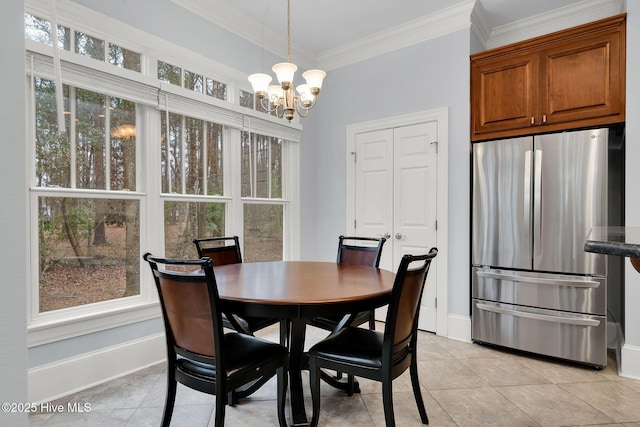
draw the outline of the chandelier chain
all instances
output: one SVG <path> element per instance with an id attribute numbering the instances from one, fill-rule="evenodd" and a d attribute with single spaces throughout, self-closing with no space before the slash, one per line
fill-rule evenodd
<path id="1" fill-rule="evenodd" d="M 291 22 L 290 4 L 290 0 L 287 0 L 287 44 L 288 48 L 287 53 L 287 62 L 291 62 Z"/>

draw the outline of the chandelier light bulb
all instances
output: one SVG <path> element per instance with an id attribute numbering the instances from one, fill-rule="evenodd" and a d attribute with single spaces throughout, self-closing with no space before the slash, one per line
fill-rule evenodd
<path id="1" fill-rule="evenodd" d="M 327 73 L 318 69 L 313 69 L 307 71 L 302 74 L 302 76 L 306 81 L 307 85 L 311 88 L 312 93 L 315 92 L 314 95 L 318 94 L 321 88 L 323 80 Z"/>
<path id="2" fill-rule="evenodd" d="M 248 79 L 251 84 L 254 91 L 260 98 L 261 94 L 263 96 L 267 93 L 269 85 L 272 80 L 272 77 L 266 74 L 260 73 L 249 75 Z"/>
<path id="3" fill-rule="evenodd" d="M 285 89 L 285 86 L 291 86 L 297 67 L 295 64 L 288 62 L 280 63 L 276 64 L 271 68 L 276 75 L 278 81 Z"/>
<path id="4" fill-rule="evenodd" d="M 284 96 L 284 91 L 282 87 L 278 85 L 270 85 L 268 88 L 268 96 L 269 100 L 273 101 L 274 100 L 276 101 L 283 98 Z"/>
<path id="5" fill-rule="evenodd" d="M 303 107 L 307 108 L 313 103 L 315 96 L 311 92 L 310 87 L 306 84 L 301 84 L 296 87 L 296 91 L 298 92 L 300 101 Z"/>

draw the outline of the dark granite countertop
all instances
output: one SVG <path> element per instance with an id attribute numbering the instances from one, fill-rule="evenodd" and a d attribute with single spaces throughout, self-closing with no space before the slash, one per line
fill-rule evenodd
<path id="1" fill-rule="evenodd" d="M 591 252 L 635 258 L 640 258 L 640 226 L 630 227 L 632 226 L 617 226 L 615 227 L 594 227 L 587 237 L 584 249 L 587 252 Z"/>

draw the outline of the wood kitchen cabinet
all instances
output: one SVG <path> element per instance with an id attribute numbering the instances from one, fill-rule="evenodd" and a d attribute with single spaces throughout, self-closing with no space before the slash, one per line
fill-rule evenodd
<path id="1" fill-rule="evenodd" d="M 471 55 L 471 137 L 472 141 L 546 132 L 623 122 L 625 118 L 625 71 L 626 15 L 619 15 L 614 17 L 503 47 Z"/>

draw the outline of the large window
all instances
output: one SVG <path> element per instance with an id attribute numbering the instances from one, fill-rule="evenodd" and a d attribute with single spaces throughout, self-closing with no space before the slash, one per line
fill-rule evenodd
<path id="1" fill-rule="evenodd" d="M 253 105 L 253 95 L 241 89 L 245 83 L 234 82 L 239 74 L 207 61 L 192 64 L 182 48 L 137 31 L 130 46 L 119 32 L 117 43 L 109 38 L 119 23 L 88 16 L 82 31 L 74 29 L 72 7 L 63 2 L 59 8 L 69 7 L 67 19 L 60 17 L 57 34 L 60 62 L 54 58 L 51 20 L 30 11 L 25 14 L 27 96 L 29 109 L 30 178 L 29 199 L 31 204 L 29 322 L 31 345 L 158 316 L 155 288 L 141 255 L 147 251 L 167 257 L 196 257 L 193 238 L 232 235 L 240 236 L 245 262 L 295 258 L 296 224 L 290 219 L 296 216 L 296 167 L 290 169 L 285 162 L 296 162 L 300 129 L 251 109 L 239 109 L 237 105 Z M 143 55 L 137 52 L 160 52 L 168 58 Z"/>
<path id="2" fill-rule="evenodd" d="M 242 132 L 242 186 L 245 247 L 245 257 L 247 261 L 270 261 L 283 259 L 283 227 L 285 203 L 283 199 L 282 179 L 283 174 L 282 165 L 282 151 L 283 141 L 278 138 Z"/>
<path id="3" fill-rule="evenodd" d="M 165 253 L 172 257 L 196 257 L 196 250 L 191 240 L 202 237 L 215 237 L 224 235 L 226 228 L 225 224 L 226 200 L 214 197 L 204 201 L 199 196 L 222 196 L 224 191 L 223 127 L 214 123 L 173 113 L 163 112 L 161 158 L 161 169 L 162 193 L 166 194 L 164 208 Z M 172 200 L 171 194 L 180 195 L 190 200 Z"/>
<path id="4" fill-rule="evenodd" d="M 140 294 L 139 267 L 139 201 L 118 192 L 136 190 L 135 168 L 136 162 L 135 136 L 136 120 L 135 103 L 96 92 L 65 85 L 63 89 L 66 121 L 65 132 L 59 132 L 55 99 L 55 84 L 50 80 L 35 76 L 33 80 L 35 111 L 35 177 L 38 211 L 38 235 L 39 311 L 44 312 Z M 85 190 L 101 190 L 90 198 Z"/>

